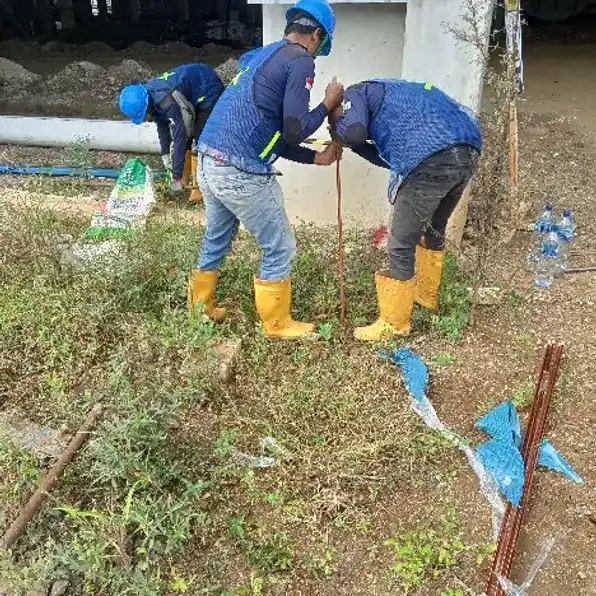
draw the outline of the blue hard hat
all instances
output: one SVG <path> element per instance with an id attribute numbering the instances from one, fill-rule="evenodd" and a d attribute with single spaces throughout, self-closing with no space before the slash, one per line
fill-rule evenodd
<path id="1" fill-rule="evenodd" d="M 148 92 L 143 84 L 135 84 L 127 86 L 121 91 L 119 99 L 119 107 L 122 113 L 128 117 L 134 124 L 141 124 L 145 119 L 149 103 Z"/>
<path id="2" fill-rule="evenodd" d="M 321 47 L 317 55 L 328 56 L 331 50 L 335 26 L 335 17 L 333 9 L 327 0 L 298 0 L 298 2 L 287 10 L 286 15 L 286 20 L 287 24 L 291 24 L 293 15 L 297 11 L 302 11 L 310 15 L 320 23 L 326 35 Z"/>

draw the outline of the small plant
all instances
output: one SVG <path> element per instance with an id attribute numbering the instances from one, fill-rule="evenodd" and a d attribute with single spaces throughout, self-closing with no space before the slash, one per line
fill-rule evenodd
<path id="1" fill-rule="evenodd" d="M 91 142 L 89 138 L 83 137 L 78 137 L 76 141 L 65 148 L 63 153 L 65 162 L 74 168 L 75 172 L 74 176 L 83 177 L 89 177 L 93 168 L 96 164 L 96 160 L 90 146 Z"/>
<path id="2" fill-rule="evenodd" d="M 328 342 L 333 339 L 334 330 L 334 326 L 332 322 L 328 321 L 320 325 L 318 329 L 318 333 L 322 339 Z"/>
<path id="3" fill-rule="evenodd" d="M 439 579 L 443 574 L 457 564 L 459 556 L 467 549 L 464 543 L 457 537 L 448 537 L 442 536 L 432 529 L 424 529 L 409 532 L 402 537 L 386 540 L 384 545 L 392 549 L 394 556 L 394 563 L 391 568 L 391 573 L 400 583 L 405 594 L 409 593 L 414 589 L 421 587 L 427 582 Z"/>
<path id="4" fill-rule="evenodd" d="M 513 403 L 517 409 L 523 409 L 531 405 L 533 398 L 534 390 L 534 386 L 532 380 L 528 379 L 519 386 L 514 393 L 512 400 Z"/>
<path id="5" fill-rule="evenodd" d="M 438 333 L 450 341 L 456 341 L 460 339 L 469 322 L 471 300 L 466 277 L 459 268 L 455 259 L 449 252 L 445 257 L 445 261 L 440 293 L 440 302 L 441 308 L 440 312 L 432 317 L 433 326 Z"/>
<path id="6" fill-rule="evenodd" d="M 443 352 L 434 357 L 433 359 L 436 363 L 440 365 L 445 366 L 453 365 L 455 362 L 455 358 L 452 353 L 448 352 Z"/>

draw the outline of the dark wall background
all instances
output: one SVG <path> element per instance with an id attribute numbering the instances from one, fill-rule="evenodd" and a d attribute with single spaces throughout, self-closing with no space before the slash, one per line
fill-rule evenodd
<path id="1" fill-rule="evenodd" d="M 144 40 L 156 43 L 171 41 L 182 41 L 190 45 L 199 46 L 210 40 L 235 46 L 251 45 L 260 34 L 261 20 L 261 5 L 248 5 L 245 0 L 0 0 L 0 39 L 20 38 L 32 41 L 60 40 L 70 43 L 85 43 L 91 40 L 103 40 L 118 49 L 138 40 Z"/>

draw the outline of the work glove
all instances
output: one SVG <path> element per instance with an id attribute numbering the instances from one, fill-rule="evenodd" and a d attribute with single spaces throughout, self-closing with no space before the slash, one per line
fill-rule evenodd
<path id="1" fill-rule="evenodd" d="M 170 185 L 170 192 L 173 194 L 178 194 L 182 192 L 183 188 L 182 181 L 178 179 L 173 179 Z"/>
<path id="2" fill-rule="evenodd" d="M 161 156 L 161 157 L 164 167 L 168 170 L 172 170 L 172 162 L 171 157 L 169 154 L 165 154 Z"/>

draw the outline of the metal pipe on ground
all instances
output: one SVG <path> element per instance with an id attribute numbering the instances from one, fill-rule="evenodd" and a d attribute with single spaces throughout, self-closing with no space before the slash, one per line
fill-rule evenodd
<path id="1" fill-rule="evenodd" d="M 484 592 L 486 596 L 504 596 L 504 591 L 500 584 L 499 577 L 509 578 L 519 537 L 524 514 L 527 507 L 534 472 L 537 464 L 540 444 L 545 431 L 551 398 L 556 382 L 563 353 L 563 345 L 549 344 L 546 348 L 539 377 L 535 391 L 534 398 L 522 449 L 522 455 L 525 465 L 525 475 L 524 490 L 519 509 L 509 503 L 502 524 L 497 548 L 491 569 L 490 575 Z"/>
<path id="2" fill-rule="evenodd" d="M 0 116 L 0 143 L 9 144 L 48 147 L 63 147 L 84 140 L 88 141 L 90 149 L 138 153 L 160 153 L 159 141 L 153 124 L 147 122 L 140 125 L 135 125 L 127 121 L 39 117 Z"/>
<path id="3" fill-rule="evenodd" d="M 96 404 L 92 409 L 81 428 L 76 433 L 61 456 L 44 477 L 39 487 L 29 500 L 19 515 L 6 532 L 0 539 L 0 547 L 9 550 L 23 533 L 39 508 L 47 499 L 50 492 L 67 466 L 72 460 L 80 448 L 87 440 L 103 413 L 103 408 L 102 404 Z"/>

